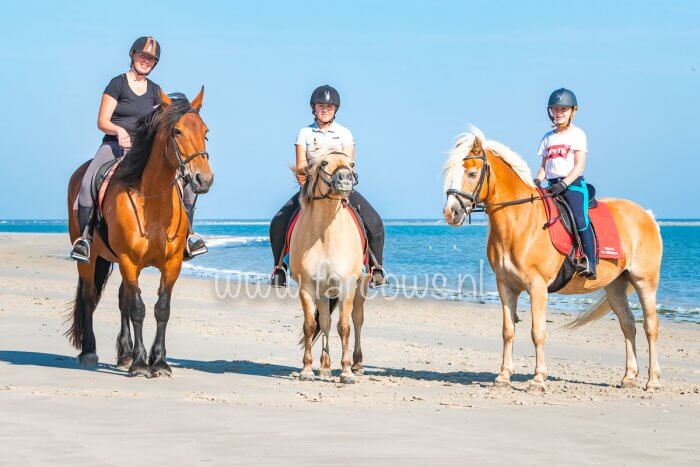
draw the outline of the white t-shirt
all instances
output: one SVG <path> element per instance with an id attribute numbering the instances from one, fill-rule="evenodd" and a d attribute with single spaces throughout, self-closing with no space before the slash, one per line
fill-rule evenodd
<path id="1" fill-rule="evenodd" d="M 567 130 L 560 132 L 550 131 L 544 135 L 538 150 L 538 155 L 546 158 L 545 169 L 545 175 L 547 179 L 560 178 L 568 176 L 575 166 L 574 151 L 582 151 L 587 153 L 587 140 L 584 131 L 572 124 Z"/>
<path id="2" fill-rule="evenodd" d="M 338 150 L 345 148 L 350 148 L 354 146 L 354 140 L 350 130 L 333 121 L 330 126 L 324 131 L 318 128 L 317 124 L 315 123 L 301 129 L 294 144 L 306 147 L 307 160 L 310 164 L 313 159 L 315 152 L 318 148 L 329 147 Z"/>

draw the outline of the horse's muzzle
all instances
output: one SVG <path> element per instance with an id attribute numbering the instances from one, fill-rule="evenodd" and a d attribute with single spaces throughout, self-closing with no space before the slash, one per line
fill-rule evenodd
<path id="1" fill-rule="evenodd" d="M 455 226 L 459 226 L 463 224 L 468 214 L 457 201 L 452 199 L 452 200 L 448 198 L 443 210 L 443 215 L 446 221 L 450 225 Z"/>
<path id="2" fill-rule="evenodd" d="M 213 182 L 214 177 L 213 174 L 206 176 L 199 172 L 197 172 L 191 176 L 190 182 L 194 193 L 199 194 L 204 194 L 208 192 Z"/>
<path id="3" fill-rule="evenodd" d="M 339 193 L 348 193 L 352 191 L 354 184 L 354 177 L 352 171 L 348 168 L 343 168 L 338 169 L 333 173 L 331 183 L 333 190 Z"/>

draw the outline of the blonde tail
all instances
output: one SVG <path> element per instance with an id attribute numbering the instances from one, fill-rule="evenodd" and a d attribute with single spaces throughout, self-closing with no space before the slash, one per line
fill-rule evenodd
<path id="1" fill-rule="evenodd" d="M 573 330 L 600 319 L 608 314 L 611 310 L 605 290 L 601 290 L 597 292 L 596 291 L 593 302 L 573 321 L 563 326 L 563 328 Z M 627 298 L 633 293 L 634 289 L 632 285 L 628 283 L 626 292 Z"/>

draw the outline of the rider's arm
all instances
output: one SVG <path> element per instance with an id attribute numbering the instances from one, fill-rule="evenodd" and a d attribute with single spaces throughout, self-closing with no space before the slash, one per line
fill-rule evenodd
<path id="1" fill-rule="evenodd" d="M 299 184 L 302 185 L 306 182 L 306 175 L 298 173 L 302 170 L 308 166 L 307 157 L 307 150 L 306 145 L 295 144 L 296 158 L 296 167 L 297 173 L 296 177 Z"/>
<path id="2" fill-rule="evenodd" d="M 574 167 L 567 177 L 565 177 L 563 181 L 565 182 L 567 186 L 574 182 L 577 178 L 583 174 L 585 167 L 587 155 L 587 151 L 576 150 L 574 153 Z"/>
<path id="3" fill-rule="evenodd" d="M 346 146 L 343 147 L 343 152 L 349 156 L 352 164 L 353 163 L 355 162 L 355 147 L 356 146 L 352 145 L 348 147 Z"/>
<path id="4" fill-rule="evenodd" d="M 97 126 L 103 133 L 110 135 L 116 135 L 118 138 L 120 146 L 126 149 L 130 148 L 130 139 L 127 132 L 121 127 L 111 122 L 111 119 L 117 105 L 117 100 L 108 94 L 103 94 L 98 114 Z"/>
<path id="5" fill-rule="evenodd" d="M 535 180 L 536 179 L 543 181 L 545 176 L 545 172 L 546 158 L 542 156 L 542 161 L 540 166 L 535 176 Z"/>

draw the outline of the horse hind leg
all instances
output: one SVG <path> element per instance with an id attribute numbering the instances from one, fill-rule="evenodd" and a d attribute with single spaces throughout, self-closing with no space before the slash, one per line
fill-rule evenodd
<path id="1" fill-rule="evenodd" d="M 660 377 L 660 367 L 658 361 L 658 345 L 659 321 L 656 309 L 656 293 L 658 285 L 658 273 L 654 278 L 632 279 L 632 283 L 638 295 L 642 307 L 644 319 L 644 329 L 648 341 L 649 355 L 648 381 L 645 388 L 648 391 L 653 391 L 661 388 Z"/>
<path id="2" fill-rule="evenodd" d="M 329 303 L 336 299 L 329 299 L 321 296 L 316 302 L 318 312 L 322 343 L 322 349 L 320 363 L 319 376 L 322 378 L 331 378 L 331 360 L 329 352 L 329 342 L 331 322 L 331 311 L 335 304 Z"/>
<path id="3" fill-rule="evenodd" d="M 124 292 L 124 283 L 122 282 L 119 289 L 119 305 L 121 316 L 121 330 L 117 337 L 116 347 L 117 351 L 117 367 L 123 370 L 128 370 L 133 362 L 133 344 L 131 334 L 129 313 L 124 303 L 122 304 Z"/>
<path id="4" fill-rule="evenodd" d="M 625 339 L 626 359 L 626 369 L 620 385 L 623 388 L 637 387 L 638 366 L 636 354 L 636 330 L 634 317 L 629 307 L 627 296 L 628 289 L 631 285 L 626 275 L 622 275 L 605 288 L 606 296 L 611 308 L 618 318 L 619 323 Z"/>

